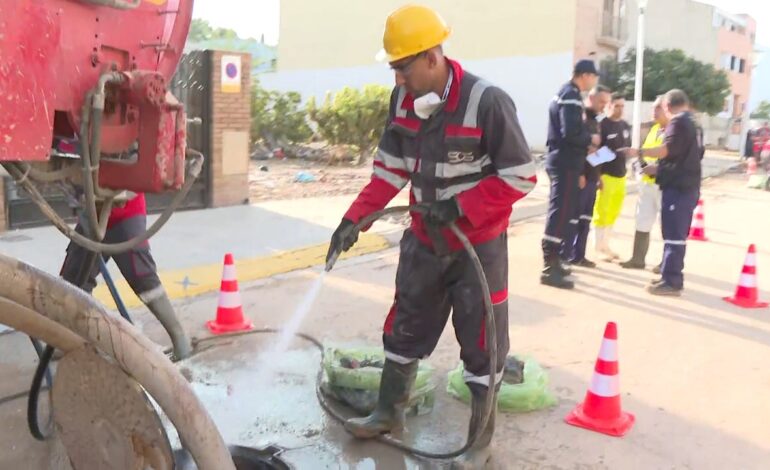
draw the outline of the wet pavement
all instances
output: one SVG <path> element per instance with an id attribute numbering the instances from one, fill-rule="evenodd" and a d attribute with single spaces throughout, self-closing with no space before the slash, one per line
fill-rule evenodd
<path id="1" fill-rule="evenodd" d="M 208 344 L 213 347 L 184 362 L 179 368 L 190 381 L 196 393 L 212 416 L 227 443 L 260 448 L 276 445 L 284 449 L 280 458 L 299 469 L 398 469 L 444 468 L 444 463 L 411 458 L 382 444 L 359 441 L 350 437 L 335 419 L 326 413 L 318 404 L 315 389 L 321 358 L 319 349 L 302 339 L 297 339 L 291 349 L 278 357 L 269 355 L 270 346 L 277 336 L 260 334 Z M 463 445 L 467 421 L 462 415 L 469 412 L 467 406 L 447 397 L 442 391 L 436 407 L 429 416 L 410 418 L 404 439 L 424 449 L 434 451 L 453 450 Z M 173 447 L 180 446 L 172 426 L 164 418 Z M 351 411 L 335 403 L 335 408 L 349 416 Z M 446 387 L 445 378 L 437 377 L 441 382 L 440 390 Z M 436 422 L 444 418 L 451 418 L 448 422 Z"/>

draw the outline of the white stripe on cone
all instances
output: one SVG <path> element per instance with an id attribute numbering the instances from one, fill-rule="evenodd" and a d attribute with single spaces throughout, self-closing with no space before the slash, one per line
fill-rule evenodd
<path id="1" fill-rule="evenodd" d="M 752 274 L 741 273 L 739 281 L 739 286 L 744 287 L 753 288 L 757 288 L 756 276 Z"/>
<path id="2" fill-rule="evenodd" d="M 599 354 L 599 359 L 609 362 L 617 362 L 618 360 L 617 341 L 610 339 L 604 339 L 601 346 Z"/>
<path id="3" fill-rule="evenodd" d="M 754 253 L 748 253 L 746 256 L 744 265 L 747 266 L 756 267 L 756 254 Z"/>
<path id="4" fill-rule="evenodd" d="M 222 277 L 222 280 L 228 281 L 232 281 L 237 280 L 236 269 L 234 265 L 224 265 Z"/>
<path id="5" fill-rule="evenodd" d="M 590 391 L 595 395 L 607 398 L 618 396 L 620 392 L 619 381 L 618 375 L 611 375 L 613 376 L 606 375 L 596 372 L 595 371 L 591 382 Z"/>
<path id="6" fill-rule="evenodd" d="M 240 293 L 236 291 L 237 292 L 230 292 L 220 291 L 219 297 L 219 301 L 218 306 L 224 308 L 236 308 L 242 306 L 241 301 Z"/>

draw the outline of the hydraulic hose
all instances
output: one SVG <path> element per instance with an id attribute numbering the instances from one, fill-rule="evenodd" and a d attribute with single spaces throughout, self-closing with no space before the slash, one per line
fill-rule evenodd
<path id="1" fill-rule="evenodd" d="M 452 459 L 463 454 L 471 448 L 478 438 L 479 434 L 487 425 L 496 404 L 494 400 L 496 394 L 490 392 L 496 388 L 497 366 L 497 349 L 496 326 L 489 288 L 482 264 L 473 246 L 468 239 L 455 224 L 450 224 L 449 228 L 460 241 L 471 260 L 484 296 L 485 316 L 485 325 L 487 333 L 487 352 L 489 356 L 490 370 L 488 388 L 483 417 L 476 427 L 471 431 L 465 444 L 457 450 L 443 453 L 424 451 L 408 445 L 389 435 L 381 435 L 376 440 L 403 451 L 424 458 L 440 460 Z M 324 352 L 322 343 L 312 336 L 302 333 L 296 333 L 296 336 L 307 340 L 316 346 L 321 352 L 321 365 L 317 376 L 316 391 L 317 398 L 323 409 L 339 422 L 344 422 L 346 418 L 331 405 L 321 389 L 323 374 L 323 356 Z M 375 213 L 363 219 L 354 226 L 354 230 L 358 230 L 369 225 L 378 219 L 389 214 L 411 212 L 425 213 L 428 209 L 428 205 L 422 204 L 392 207 Z M 205 350 L 201 348 L 202 344 L 219 341 L 228 338 L 253 334 L 280 333 L 281 329 L 261 329 L 200 339 L 195 346 L 199 353 Z M 327 267 L 328 271 L 336 260 L 336 256 Z"/>
<path id="2" fill-rule="evenodd" d="M 74 165 L 70 164 L 56 170 L 41 170 L 23 162 L 16 162 L 23 174 L 40 183 L 50 183 L 59 182 L 71 178 L 75 175 L 77 169 Z"/>
<path id="3" fill-rule="evenodd" d="M 43 213 L 61 233 L 74 242 L 90 251 L 113 255 L 130 250 L 152 237 L 166 224 L 176 210 L 183 202 L 201 171 L 204 158 L 203 154 L 189 148 L 187 152 L 193 156 L 189 160 L 187 169 L 186 180 L 182 188 L 177 192 L 169 205 L 154 224 L 143 234 L 125 242 L 111 244 L 95 242 L 78 233 L 65 222 L 55 211 L 45 199 L 37 188 L 28 180 L 24 178 L 20 170 L 12 165 L 5 166 L 9 171 L 28 193 L 33 201 Z"/>

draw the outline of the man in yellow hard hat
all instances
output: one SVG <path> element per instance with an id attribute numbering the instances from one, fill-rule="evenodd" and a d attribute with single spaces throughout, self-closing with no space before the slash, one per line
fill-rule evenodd
<path id="1" fill-rule="evenodd" d="M 373 177 L 352 205 L 332 237 L 327 260 L 350 248 L 358 238 L 353 226 L 364 217 L 383 208 L 411 181 L 410 203 L 427 205 L 427 214 L 412 213 L 412 223 L 401 240 L 395 299 L 384 325 L 383 339 L 386 358 L 376 410 L 368 417 L 346 421 L 345 428 L 359 438 L 370 438 L 400 428 L 419 360 L 432 354 L 451 312 L 465 370 L 464 377 L 473 395 L 471 432 L 482 418 L 491 373 L 498 388 L 509 347 L 507 304 L 507 229 L 513 204 L 533 189 L 536 182 L 536 168 L 518 121 L 513 101 L 504 91 L 463 70 L 460 64 L 444 57 L 442 46 L 451 30 L 436 12 L 423 6 L 407 6 L 394 11 L 386 21 L 383 53 L 395 74 L 396 86 L 392 93 L 388 121 L 375 158 Z M 471 258 L 448 227 L 453 222 L 472 242 L 483 266 L 491 294 L 496 323 L 497 371 L 490 371 L 486 337 L 484 299 Z M 455 468 L 482 468 L 490 458 L 489 446 L 494 430 L 494 415 L 470 451 L 455 462 Z"/>

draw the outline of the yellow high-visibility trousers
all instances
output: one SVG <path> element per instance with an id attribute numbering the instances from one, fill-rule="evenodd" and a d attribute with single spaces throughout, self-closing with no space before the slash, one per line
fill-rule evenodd
<path id="1" fill-rule="evenodd" d="M 614 225 L 620 214 L 626 193 L 626 177 L 615 177 L 608 175 L 601 175 L 602 188 L 597 191 L 597 196 L 594 208 L 593 222 L 596 228 L 601 228 L 610 227 Z"/>

